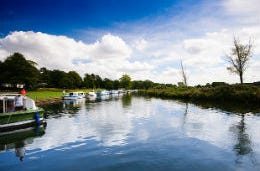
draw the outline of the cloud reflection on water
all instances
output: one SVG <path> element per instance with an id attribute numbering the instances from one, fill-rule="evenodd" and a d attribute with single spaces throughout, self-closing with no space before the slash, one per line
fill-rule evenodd
<path id="1" fill-rule="evenodd" d="M 92 140 L 96 141 L 98 145 L 106 147 L 127 145 L 129 141 L 148 142 L 150 138 L 164 138 L 159 136 L 163 136 L 167 137 L 166 133 L 177 134 L 181 134 L 185 137 L 195 138 L 209 143 L 222 149 L 233 152 L 235 146 L 238 142 L 238 135 L 234 128 L 238 129 L 237 125 L 241 122 L 241 116 L 233 114 L 228 114 L 216 110 L 208 109 L 202 109 L 196 106 L 169 100 L 149 99 L 134 97 L 131 99 L 118 99 L 84 104 L 80 107 L 78 112 L 73 115 L 63 115 L 59 118 L 52 118 L 48 119 L 48 125 L 44 136 L 39 138 L 35 138 L 33 143 L 28 145 L 27 149 L 32 149 L 39 148 L 42 150 L 66 148 L 76 148 L 78 145 L 65 145 L 73 143 L 88 145 L 88 140 Z M 245 132 L 250 140 L 252 150 L 259 153 L 260 137 L 259 138 L 260 120 L 258 116 L 246 115 L 244 122 L 245 124 Z"/>

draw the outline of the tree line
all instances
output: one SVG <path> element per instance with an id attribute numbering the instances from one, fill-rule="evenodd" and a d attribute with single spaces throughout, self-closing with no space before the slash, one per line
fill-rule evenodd
<path id="1" fill-rule="evenodd" d="M 132 81 L 130 76 L 126 74 L 122 75 L 121 79 L 116 80 L 112 80 L 108 78 L 102 78 L 98 75 L 86 73 L 83 78 L 75 71 L 66 72 L 59 70 L 51 70 L 44 68 L 37 69 L 37 64 L 33 61 L 27 60 L 22 54 L 18 53 L 14 53 L 3 61 L 4 62 L 0 61 L 0 87 L 2 88 L 10 86 L 11 87 L 17 87 L 18 84 L 23 85 L 28 89 L 32 89 L 40 87 L 67 88 L 71 89 L 80 88 L 92 88 L 117 89 L 121 88 L 130 89 L 138 89 L 161 88 L 176 87 L 175 85 L 169 84 L 165 84 L 155 83 L 149 80 L 141 81 Z M 227 68 L 229 71 L 238 75 L 240 79 L 240 83 L 243 84 L 243 79 L 244 73 L 247 68 L 247 64 L 253 53 L 252 49 L 253 45 L 251 40 L 246 44 L 242 44 L 239 39 L 234 37 L 234 45 L 229 55 L 226 55 L 229 63 L 230 64 Z M 186 72 L 181 61 L 181 73 L 183 78 L 183 82 L 179 82 L 177 86 L 184 87 L 188 86 Z"/>
<path id="2" fill-rule="evenodd" d="M 99 75 L 86 73 L 83 78 L 75 71 L 71 71 L 67 72 L 55 69 L 56 70 L 50 70 L 44 67 L 37 70 L 37 64 L 33 61 L 27 60 L 21 53 L 15 53 L 7 57 L 4 61 L 0 61 L 0 83 L 1 89 L 8 87 L 15 88 L 19 84 L 24 85 L 26 89 L 33 89 L 41 87 L 62 88 L 70 89 L 83 88 L 88 88 L 93 89 L 98 88 L 109 89 L 107 90 L 123 88 L 128 89 L 137 89 L 160 88 L 164 88 L 174 86 L 171 84 L 165 84 L 155 83 L 149 80 L 141 81 L 142 80 L 136 81 L 137 80 L 132 81 L 130 76 L 127 74 L 122 75 L 120 79 L 116 80 L 112 80 L 108 78 L 101 78 Z"/>

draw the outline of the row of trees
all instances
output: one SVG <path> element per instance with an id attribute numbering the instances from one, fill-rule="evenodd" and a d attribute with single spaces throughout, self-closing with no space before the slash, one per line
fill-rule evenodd
<path id="1" fill-rule="evenodd" d="M 15 53 L 2 62 L 0 60 L 0 85 L 12 85 L 13 88 L 18 84 L 24 84 L 28 90 L 39 86 L 51 87 L 64 88 L 98 88 L 113 89 L 124 88 L 128 89 L 132 88 L 137 89 L 160 88 L 170 87 L 174 85 L 169 84 L 167 85 L 163 84 L 155 83 L 149 80 L 141 81 L 131 81 L 130 76 L 126 74 L 122 76 L 119 80 L 113 80 L 106 78 L 102 79 L 99 75 L 85 73 L 83 80 L 77 72 L 73 71 L 66 72 L 58 70 L 49 70 L 45 68 L 41 68 L 39 71 L 36 67 L 37 64 L 33 61 L 27 60 L 25 58 L 21 53 Z M 231 50 L 230 55 L 226 55 L 230 66 L 226 68 L 231 72 L 239 75 L 241 85 L 243 82 L 243 76 L 245 71 L 247 67 L 247 63 L 252 55 L 252 43 L 251 39 L 247 44 L 243 44 L 239 42 L 238 38 L 234 38 L 234 46 Z M 178 83 L 179 86 L 188 86 L 186 73 L 181 60 L 181 71 L 183 82 Z"/>
<path id="2" fill-rule="evenodd" d="M 116 89 L 122 88 L 129 89 L 131 88 L 136 89 L 147 89 L 152 87 L 156 87 L 158 88 L 163 87 L 167 87 L 172 86 L 169 84 L 167 85 L 155 83 L 149 80 L 141 81 L 132 81 L 129 75 L 125 74 L 118 80 L 113 80 L 106 78 L 102 78 L 98 75 L 85 73 L 83 80 L 77 72 L 73 71 L 66 72 L 59 70 L 49 70 L 46 68 L 42 68 L 38 70 L 36 67 L 37 65 L 35 62 L 28 60 L 20 53 L 15 53 L 2 62 L 0 60 L 0 85 L 2 86 L 11 85 L 11 87 L 16 87 L 17 84 L 25 85 L 26 89 L 31 89 L 39 87 L 69 88 L 73 89 L 78 88 L 93 88 Z"/>

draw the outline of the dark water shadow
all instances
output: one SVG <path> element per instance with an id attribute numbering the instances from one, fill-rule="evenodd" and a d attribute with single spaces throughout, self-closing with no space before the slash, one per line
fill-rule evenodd
<path id="1" fill-rule="evenodd" d="M 26 151 L 26 145 L 28 144 L 32 144 L 35 138 L 43 136 L 45 133 L 45 131 L 46 125 L 37 125 L 37 126 L 24 129 L 17 130 L 9 132 L 3 133 L 5 134 L 0 134 L 0 151 L 8 151 L 6 150 L 14 149 L 14 155 L 19 158 L 20 161 L 23 161 L 25 157 Z"/>
<path id="2" fill-rule="evenodd" d="M 81 108 L 84 104 L 85 103 L 85 99 L 80 99 L 80 101 L 76 100 L 64 100 L 61 102 L 45 104 L 40 106 L 41 107 L 43 108 L 47 116 L 47 118 L 51 117 L 52 118 L 56 118 L 64 116 L 62 115 L 67 115 L 69 114 L 71 116 L 75 115 Z"/>
<path id="3" fill-rule="evenodd" d="M 156 98 L 166 100 L 171 100 L 183 103 L 188 103 L 193 104 L 203 109 L 210 109 L 208 108 L 219 110 L 226 113 L 242 114 L 251 113 L 255 115 L 260 116 L 260 104 L 255 104 L 257 103 L 252 104 L 248 103 L 242 103 L 234 101 L 210 101 L 202 100 L 200 101 L 196 100 L 190 101 L 192 100 L 177 99 L 160 97 L 156 97 L 147 95 L 135 95 L 138 96 L 148 98 Z"/>
<path id="4" fill-rule="evenodd" d="M 211 102 L 203 101 L 189 101 L 189 103 L 192 103 L 202 108 L 207 108 L 205 109 L 212 108 L 218 110 L 220 110 L 224 112 L 238 114 L 242 115 L 243 114 L 250 113 L 254 114 L 258 116 L 260 116 L 260 105 L 254 104 L 244 104 L 232 102 L 226 101 L 227 102 L 220 101 L 222 102 L 209 101 Z M 183 102 L 188 102 L 186 101 L 185 101 Z"/>
<path id="5" fill-rule="evenodd" d="M 123 108 L 127 108 L 131 106 L 132 104 L 132 95 L 128 94 L 124 94 L 126 95 L 122 96 L 122 102 Z"/>
<path id="6" fill-rule="evenodd" d="M 246 119 L 246 114 L 242 114 L 241 116 L 241 120 L 237 124 L 230 127 L 231 133 L 232 131 L 236 138 L 236 143 L 233 147 L 234 152 L 235 150 L 236 157 L 237 157 L 235 161 L 237 165 L 243 164 L 243 156 L 248 156 L 249 161 L 254 165 L 256 165 L 256 159 L 254 155 L 254 151 L 252 147 L 252 142 L 248 133 L 247 132 L 247 125 L 245 121 Z"/>

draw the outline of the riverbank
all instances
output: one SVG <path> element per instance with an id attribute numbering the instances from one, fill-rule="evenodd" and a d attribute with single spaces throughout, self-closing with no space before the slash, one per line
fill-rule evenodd
<path id="1" fill-rule="evenodd" d="M 157 97 L 168 98 L 186 100 L 193 102 L 199 101 L 214 102 L 218 102 L 225 103 L 225 102 L 237 104 L 239 103 L 242 104 L 254 104 L 259 105 L 260 103 L 260 87 L 255 86 L 251 85 L 225 85 L 223 86 L 218 86 L 214 87 L 210 86 L 206 87 L 207 86 L 201 87 L 177 87 L 162 89 L 156 89 L 140 90 L 139 93 L 146 95 Z"/>
<path id="2" fill-rule="evenodd" d="M 32 91 L 27 92 L 27 96 L 35 100 L 37 106 L 38 105 L 42 105 L 52 103 L 61 102 L 62 100 L 62 93 L 63 89 L 51 88 L 43 88 Z M 82 90 L 76 89 L 78 90 L 66 90 L 66 92 L 77 91 L 82 91 L 87 93 L 91 90 L 85 89 L 80 89 Z"/>

